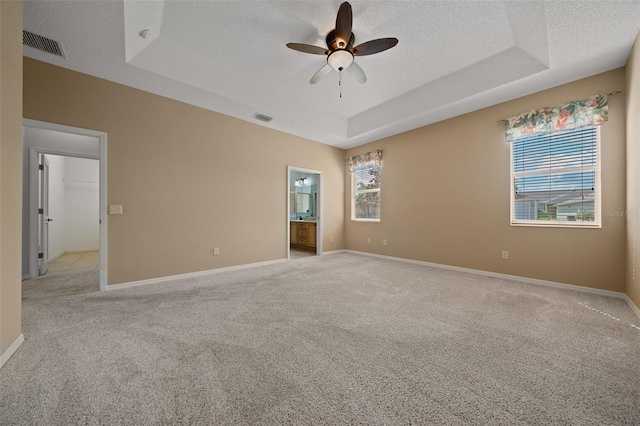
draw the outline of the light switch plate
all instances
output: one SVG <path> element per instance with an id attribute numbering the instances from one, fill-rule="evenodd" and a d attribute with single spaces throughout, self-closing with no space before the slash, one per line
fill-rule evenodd
<path id="1" fill-rule="evenodd" d="M 122 214 L 122 205 L 110 205 L 109 208 L 109 214 Z"/>

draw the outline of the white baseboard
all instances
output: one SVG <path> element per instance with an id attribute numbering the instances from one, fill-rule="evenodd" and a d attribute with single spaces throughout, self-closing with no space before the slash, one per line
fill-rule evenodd
<path id="1" fill-rule="evenodd" d="M 285 262 L 287 262 L 287 259 L 278 259 L 274 260 L 247 264 L 239 265 L 208 270 L 162 277 L 116 284 L 108 285 L 106 290 L 115 290 L 134 287 L 138 286 L 158 283 L 178 280 L 188 278 L 200 277 L 225 272 L 265 266 Z M 342 249 L 339 250 L 327 251 L 321 253 L 321 255 L 332 255 L 346 252 Z"/>
<path id="2" fill-rule="evenodd" d="M 497 278 L 550 287 L 566 289 L 587 293 L 607 296 L 621 298 L 627 297 L 625 293 L 587 287 L 569 284 L 524 277 L 467 268 L 453 266 L 410 259 L 389 256 L 350 250 L 345 250 L 345 252 L 407 263 L 409 263 L 438 268 L 451 270 Z"/>
<path id="3" fill-rule="evenodd" d="M 155 278 L 110 285 L 107 286 L 106 290 L 116 290 L 151 284 L 160 283 L 184 279 L 211 275 L 226 272 L 271 265 L 279 263 L 287 262 L 287 259 L 277 259 L 268 261 L 233 266 L 195 272 Z"/>
<path id="4" fill-rule="evenodd" d="M 640 320 L 640 310 L 631 299 L 628 295 L 625 294 L 624 297 L 627 302 L 631 308 L 638 317 Z"/>
<path id="5" fill-rule="evenodd" d="M 5 364 L 24 342 L 24 335 L 20 334 L 16 340 L 0 355 L 0 368 L 2 368 Z"/>
<path id="6" fill-rule="evenodd" d="M 347 251 L 343 249 L 336 249 L 338 250 L 324 251 L 320 254 L 323 255 L 330 255 L 344 253 Z"/>
<path id="7" fill-rule="evenodd" d="M 66 249 L 64 253 L 73 253 L 89 251 L 99 251 L 99 248 L 94 247 L 92 248 L 79 248 L 67 250 Z"/>

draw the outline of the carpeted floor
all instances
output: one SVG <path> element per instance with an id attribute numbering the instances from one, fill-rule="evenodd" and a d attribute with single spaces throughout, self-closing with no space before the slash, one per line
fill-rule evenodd
<path id="1" fill-rule="evenodd" d="M 186 280 L 99 293 L 95 272 L 32 280 L 24 282 L 24 344 L 0 371 L 0 425 L 36 425 L 109 424 L 477 424 L 640 425 L 640 321 L 623 300 L 354 255 L 336 254 Z"/>

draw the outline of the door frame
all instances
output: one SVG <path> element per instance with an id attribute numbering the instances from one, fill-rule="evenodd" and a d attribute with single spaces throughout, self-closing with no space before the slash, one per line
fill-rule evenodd
<path id="1" fill-rule="evenodd" d="M 316 235 L 316 255 L 322 255 L 322 244 L 323 212 L 322 208 L 323 194 L 323 175 L 321 171 L 289 165 L 287 167 L 286 194 L 287 205 L 286 214 L 286 248 L 287 260 L 290 260 L 290 184 L 291 172 L 300 172 L 302 173 L 318 175 L 317 192 L 317 212 Z"/>
<path id="2" fill-rule="evenodd" d="M 39 212 L 38 223 L 38 252 L 43 254 L 43 258 L 38 258 L 37 275 L 41 276 L 47 273 L 48 267 L 48 259 L 49 253 L 48 249 L 49 241 L 49 169 L 49 162 L 44 154 L 36 154 L 38 157 L 38 165 L 42 165 L 43 169 L 38 168 L 38 197 L 39 201 L 38 206 L 43 210 L 41 215 Z"/>
<path id="3" fill-rule="evenodd" d="M 29 169 L 29 206 L 37 206 L 38 188 L 37 174 L 33 174 L 38 168 L 38 154 L 47 154 L 81 158 L 94 159 L 99 161 L 99 246 L 100 254 L 99 277 L 99 285 L 100 291 L 105 291 L 107 287 L 107 207 L 107 134 L 104 132 L 23 118 L 23 128 L 36 128 L 99 138 L 99 155 L 95 156 L 76 152 L 45 148 L 30 148 Z M 38 234 L 37 229 L 38 215 L 37 208 L 31 208 L 29 212 L 29 273 L 31 277 L 37 277 L 37 246 Z M 23 133 L 23 146 L 24 144 L 24 131 Z"/>

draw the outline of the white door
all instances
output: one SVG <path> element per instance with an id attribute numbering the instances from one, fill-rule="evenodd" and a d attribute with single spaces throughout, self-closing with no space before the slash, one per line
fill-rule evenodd
<path id="1" fill-rule="evenodd" d="M 40 153 L 39 158 L 39 211 L 38 240 L 39 244 L 38 257 L 38 276 L 45 275 L 48 269 L 48 243 L 49 223 L 53 220 L 49 216 L 49 165 L 48 161 L 44 155 Z"/>

